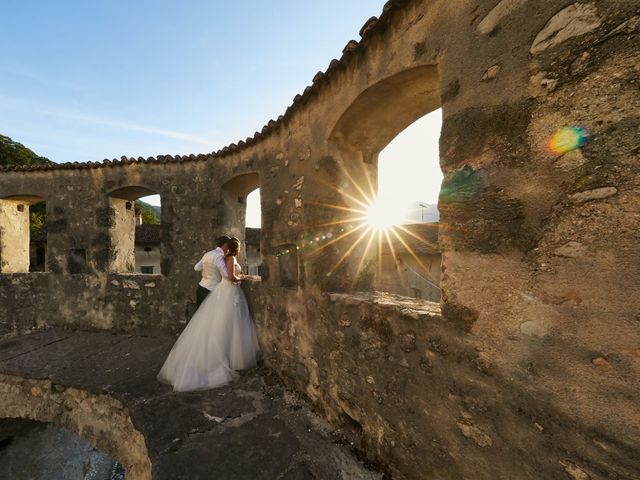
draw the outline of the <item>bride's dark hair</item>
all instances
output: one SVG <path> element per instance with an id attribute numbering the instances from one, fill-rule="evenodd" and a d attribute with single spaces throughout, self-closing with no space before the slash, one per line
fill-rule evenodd
<path id="1" fill-rule="evenodd" d="M 235 256 L 238 254 L 239 246 L 239 242 L 237 239 L 233 238 L 229 240 L 227 244 L 228 248 L 228 255 L 232 255 Z"/>

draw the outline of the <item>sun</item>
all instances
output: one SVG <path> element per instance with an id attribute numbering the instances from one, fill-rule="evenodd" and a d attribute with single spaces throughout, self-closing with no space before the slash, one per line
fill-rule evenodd
<path id="1" fill-rule="evenodd" d="M 325 275 L 330 276 L 352 255 L 360 256 L 354 279 L 358 278 L 357 274 L 363 269 L 372 250 L 378 250 L 378 268 L 382 265 L 380 256 L 385 244 L 397 264 L 397 253 L 401 250 L 409 253 L 425 273 L 429 271 L 422 260 L 407 241 L 408 236 L 424 244 L 430 244 L 428 240 L 422 238 L 402 225 L 412 222 L 403 216 L 407 209 L 396 201 L 392 195 L 377 196 L 367 170 L 364 171 L 365 182 L 357 182 L 347 169 L 342 167 L 342 172 L 352 188 L 338 187 L 329 182 L 318 178 L 319 183 L 335 192 L 352 205 L 311 202 L 318 206 L 332 210 L 335 215 L 334 219 L 315 224 L 314 228 L 329 229 L 308 238 L 302 237 L 297 249 L 309 256 L 320 255 L 331 247 L 342 254 Z M 336 244 L 343 241 L 350 242 L 340 246 L 336 249 Z"/>
<path id="2" fill-rule="evenodd" d="M 398 223 L 397 212 L 389 202 L 384 202 L 377 198 L 367 209 L 366 222 L 373 230 L 380 231 L 388 230 Z"/>

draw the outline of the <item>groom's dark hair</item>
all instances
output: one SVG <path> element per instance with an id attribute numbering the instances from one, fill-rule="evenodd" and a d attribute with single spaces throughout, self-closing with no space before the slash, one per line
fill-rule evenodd
<path id="1" fill-rule="evenodd" d="M 229 237 L 225 235 L 218 237 L 216 241 L 217 247 L 221 247 L 229 242 L 230 238 L 230 237 Z"/>

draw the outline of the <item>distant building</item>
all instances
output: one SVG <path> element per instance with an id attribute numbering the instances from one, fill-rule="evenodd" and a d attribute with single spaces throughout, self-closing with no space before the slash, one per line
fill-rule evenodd
<path id="1" fill-rule="evenodd" d="M 161 238 L 161 226 L 157 224 L 137 224 L 135 234 L 135 268 L 137 273 L 150 274 L 160 274 L 161 256 L 160 250 Z"/>
<path id="2" fill-rule="evenodd" d="M 382 246 L 380 266 L 375 285 L 376 290 L 421 299 L 440 302 L 441 255 L 438 244 L 438 223 L 418 223 L 420 224 L 403 225 L 401 229 L 397 227 L 397 232 L 405 242 L 406 246 L 392 235 L 390 236 L 392 243 L 393 251 L 385 241 Z"/>
<path id="3" fill-rule="evenodd" d="M 436 204 L 431 204 L 426 202 L 418 201 L 410 208 L 403 223 L 409 224 L 430 223 L 434 223 L 439 222 L 439 211 Z"/>
<path id="4" fill-rule="evenodd" d="M 248 228 L 245 229 L 245 240 L 246 258 L 243 267 L 244 273 L 248 275 L 253 275 L 260 276 L 262 268 L 261 265 L 260 240 L 260 228 Z"/>

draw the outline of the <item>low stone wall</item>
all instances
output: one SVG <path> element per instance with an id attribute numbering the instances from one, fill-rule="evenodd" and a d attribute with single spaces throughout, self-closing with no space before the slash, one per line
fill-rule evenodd
<path id="1" fill-rule="evenodd" d="M 0 375 L 0 418 L 26 418 L 45 423 L 53 423 L 66 428 L 116 459 L 124 466 L 127 478 L 139 480 L 151 480 L 151 465 L 143 435 L 134 427 L 127 409 L 121 402 L 107 395 L 98 395 L 74 388 L 56 385 L 49 380 L 37 380 L 8 375 Z"/>
<path id="2" fill-rule="evenodd" d="M 343 429 L 347 436 L 400 477 L 416 479 L 553 479 L 640 478 L 640 457 L 633 439 L 633 427 L 615 432 L 572 409 L 551 388 L 562 390 L 560 379 L 554 384 L 542 367 L 536 373 L 534 363 L 523 363 L 517 376 L 506 376 L 504 367 L 494 361 L 496 350 L 459 326 L 442 320 L 437 304 L 378 294 L 330 294 L 320 303 L 314 323 L 301 321 L 294 309 L 278 313 L 258 301 L 259 285 L 248 284 L 246 290 L 251 300 L 264 351 L 264 360 L 291 388 L 304 393 L 329 420 Z M 514 337 L 512 349 L 522 348 Z M 592 395 L 594 402 L 602 399 Z"/>
<path id="3" fill-rule="evenodd" d="M 50 273 L 12 273 L 0 275 L 0 337 L 37 328 L 47 324 L 50 315 L 57 310 L 57 306 L 50 304 L 45 308 L 49 294 L 48 287 L 50 280 Z"/>
<path id="4" fill-rule="evenodd" d="M 108 330 L 164 335 L 168 333 L 179 333 L 195 310 L 195 281 L 190 289 L 184 285 L 178 286 L 174 280 L 161 275 L 129 274 L 117 274 L 99 275 L 83 274 L 63 277 L 58 274 L 48 273 L 13 273 L 0 275 L 0 335 L 17 334 L 34 329 L 49 326 L 85 330 Z"/>

